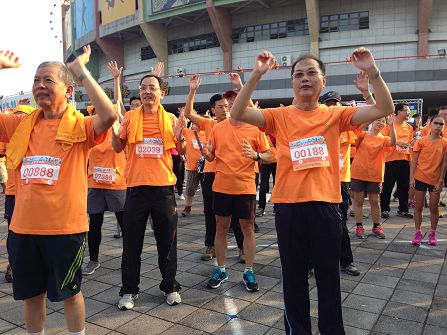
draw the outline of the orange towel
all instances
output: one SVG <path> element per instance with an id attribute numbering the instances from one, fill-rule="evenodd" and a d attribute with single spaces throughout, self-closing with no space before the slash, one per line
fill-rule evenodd
<path id="1" fill-rule="evenodd" d="M 34 126 L 43 113 L 42 109 L 38 109 L 37 111 L 23 118 L 10 139 L 6 154 L 8 159 L 7 162 L 7 167 L 10 169 L 14 169 L 18 167 L 26 153 L 29 143 L 30 135 Z M 56 137 L 56 141 L 61 142 L 63 150 L 69 150 L 74 143 L 79 143 L 84 141 L 87 139 L 84 121 L 83 122 L 84 116 L 71 105 L 69 105 L 63 115 L 58 128 Z"/>
<path id="2" fill-rule="evenodd" d="M 175 138 L 171 121 L 169 113 L 165 111 L 164 107 L 160 104 L 157 112 L 159 117 L 159 124 L 165 151 L 176 147 Z M 130 144 L 138 142 L 143 141 L 143 105 L 138 108 L 132 111 L 130 115 L 130 123 L 129 127 L 130 129 L 128 141 Z"/>

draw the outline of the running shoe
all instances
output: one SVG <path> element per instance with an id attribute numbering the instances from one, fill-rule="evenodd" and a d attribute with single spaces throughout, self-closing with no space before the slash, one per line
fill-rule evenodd
<path id="1" fill-rule="evenodd" d="M 265 215 L 266 214 L 265 209 L 266 208 L 263 208 L 259 207 L 255 215 L 257 217 L 261 217 Z"/>
<path id="2" fill-rule="evenodd" d="M 434 246 L 438 245 L 438 241 L 436 235 L 436 231 L 430 230 L 428 238 L 428 243 L 429 245 Z"/>
<path id="3" fill-rule="evenodd" d="M 138 298 L 138 294 L 124 294 L 120 299 L 117 305 L 118 309 L 123 310 L 129 310 L 133 308 L 134 307 L 134 303 Z"/>
<path id="4" fill-rule="evenodd" d="M 421 231 L 419 230 L 417 230 L 414 235 L 413 239 L 412 240 L 412 244 L 415 245 L 420 246 L 422 241 L 423 235 Z"/>
<path id="5" fill-rule="evenodd" d="M 191 206 L 185 206 L 185 207 L 181 214 L 184 217 L 189 216 L 191 211 Z"/>
<path id="6" fill-rule="evenodd" d="M 11 283 L 13 281 L 13 277 L 12 270 L 9 264 L 8 263 L 5 274 L 5 278 L 6 282 Z"/>
<path id="7" fill-rule="evenodd" d="M 181 195 L 177 195 L 176 198 L 178 200 L 185 200 L 185 197 L 182 193 Z"/>
<path id="8" fill-rule="evenodd" d="M 228 280 L 228 276 L 227 276 L 226 272 L 222 272 L 219 267 L 217 267 L 214 272 L 212 276 L 209 280 L 206 287 L 214 289 L 220 287 L 220 285 L 224 282 Z"/>
<path id="9" fill-rule="evenodd" d="M 260 231 L 260 229 L 258 225 L 256 224 L 258 223 L 254 223 L 254 231 L 255 233 L 259 233 Z"/>
<path id="10" fill-rule="evenodd" d="M 439 207 L 446 207 L 446 203 L 442 201 L 439 202 Z"/>
<path id="11" fill-rule="evenodd" d="M 385 235 L 381 227 L 381 226 L 376 227 L 378 228 L 373 228 L 372 232 L 374 236 L 380 239 L 384 239 L 385 237 Z"/>
<path id="12" fill-rule="evenodd" d="M 381 218 L 386 218 L 384 219 L 389 218 L 389 211 L 383 211 L 381 214 Z"/>
<path id="13" fill-rule="evenodd" d="M 255 292 L 259 290 L 258 284 L 254 276 L 254 275 L 253 271 L 246 271 L 243 275 L 243 282 L 245 285 L 247 291 L 251 292 Z"/>
<path id="14" fill-rule="evenodd" d="M 166 298 L 166 303 L 170 306 L 174 306 L 180 304 L 182 300 L 180 294 L 177 292 L 172 292 L 168 294 L 164 294 Z"/>
<path id="15" fill-rule="evenodd" d="M 365 238 L 364 233 L 364 228 L 361 226 L 357 226 L 356 229 L 356 235 L 359 239 L 363 239 Z"/>
<path id="16" fill-rule="evenodd" d="M 360 275 L 360 271 L 357 269 L 353 263 L 352 263 L 345 266 L 341 266 L 341 271 L 349 275 L 354 276 L 358 276 Z"/>
<path id="17" fill-rule="evenodd" d="M 89 263 L 84 267 L 83 272 L 82 270 L 83 275 L 89 275 L 93 274 L 96 270 L 97 269 L 100 267 L 100 263 L 97 261 L 89 261 Z"/>
<path id="18" fill-rule="evenodd" d="M 201 260 L 203 261 L 207 261 L 211 260 L 216 257 L 215 251 L 214 247 L 207 247 L 205 253 L 201 256 Z"/>
<path id="19" fill-rule="evenodd" d="M 406 218 L 413 218 L 413 214 L 409 213 L 410 212 L 398 211 L 397 214 L 398 216 Z"/>

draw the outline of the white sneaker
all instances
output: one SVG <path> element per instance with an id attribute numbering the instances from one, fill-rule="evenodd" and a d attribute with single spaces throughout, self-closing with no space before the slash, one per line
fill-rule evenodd
<path id="1" fill-rule="evenodd" d="M 181 303 L 181 297 L 179 293 L 177 292 L 171 292 L 173 293 L 166 294 L 166 293 L 164 294 L 166 298 L 166 303 L 171 306 L 177 305 Z"/>
<path id="2" fill-rule="evenodd" d="M 129 310 L 133 308 L 134 307 L 134 303 L 138 298 L 138 294 L 124 294 L 120 299 L 117 305 L 117 307 L 121 310 Z"/>
<path id="3" fill-rule="evenodd" d="M 182 193 L 181 195 L 177 195 L 176 199 L 177 197 L 177 200 L 185 200 L 185 197 Z"/>

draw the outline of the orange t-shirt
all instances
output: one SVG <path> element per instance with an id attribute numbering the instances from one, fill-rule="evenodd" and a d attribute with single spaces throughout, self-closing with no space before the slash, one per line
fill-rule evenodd
<path id="1" fill-rule="evenodd" d="M 339 137 L 341 132 L 357 128 L 351 125 L 352 115 L 357 111 L 358 107 L 345 107 L 340 106 L 328 107 L 322 105 L 311 111 L 300 110 L 294 106 L 282 107 L 262 110 L 265 119 L 266 127 L 265 131 L 275 136 L 277 153 L 277 173 L 272 198 L 273 203 L 296 203 L 318 201 L 337 203 L 341 202 L 339 155 Z M 330 163 L 330 167 L 315 167 L 302 170 L 294 171 L 293 168 L 289 143 L 315 136 L 324 136 Z"/>
<path id="2" fill-rule="evenodd" d="M 431 132 L 431 127 L 429 122 L 428 124 L 427 124 L 423 127 L 420 129 L 420 133 L 422 137 L 424 136 L 428 136 Z"/>
<path id="3" fill-rule="evenodd" d="M 87 208 L 87 162 L 90 149 L 104 140 L 104 134 L 96 138 L 92 123 L 95 117 L 84 117 L 87 140 L 80 143 L 74 143 L 70 150 L 63 150 L 61 144 L 55 140 L 58 127 L 61 119 L 38 119 L 30 135 L 29 144 L 25 156 L 28 160 L 32 156 L 46 156 L 53 157 L 53 161 L 59 161 L 60 168 L 57 180 L 53 185 L 38 183 L 28 183 L 21 179 L 21 171 L 22 163 L 15 169 L 16 189 L 16 198 L 14 214 L 11 224 L 10 229 L 18 234 L 53 235 L 74 234 L 88 231 Z M 0 115 L 0 132 L 8 141 L 24 116 L 6 115 Z M 25 169 L 24 173 L 30 172 L 31 168 Z"/>
<path id="4" fill-rule="evenodd" d="M 142 157 L 136 153 L 137 147 L 141 142 L 128 144 L 128 158 L 125 170 L 126 182 L 128 187 L 132 187 L 144 185 L 151 186 L 170 186 L 176 184 L 176 178 L 173 172 L 173 166 L 171 150 L 165 150 L 163 145 L 163 154 L 158 157 Z M 162 140 L 162 136 L 159 125 L 158 114 L 143 113 L 143 138 L 154 139 Z M 140 111 L 138 109 L 124 114 L 124 128 L 119 138 L 127 141 L 130 131 L 130 117 L 131 113 Z M 169 113 L 172 122 L 174 123 L 175 116 Z"/>
<path id="5" fill-rule="evenodd" d="M 228 194 L 256 194 L 255 175 L 257 162 L 242 155 L 242 140 L 247 140 L 256 152 L 264 152 L 269 149 L 269 145 L 265 133 L 261 132 L 258 128 L 251 125 L 245 124 L 235 126 L 230 123 L 230 120 L 224 120 L 214 126 L 210 139 L 214 150 L 216 165 L 216 174 L 213 186 L 213 191 Z"/>
<path id="6" fill-rule="evenodd" d="M 200 117 L 198 127 L 205 132 L 205 137 L 207 142 L 209 140 L 212 132 L 213 127 L 217 124 L 217 121 L 210 119 Z M 205 162 L 204 173 L 211 172 L 213 173 L 216 172 L 216 162 L 215 160 L 211 162 L 207 161 Z"/>
<path id="7" fill-rule="evenodd" d="M 393 150 L 394 146 L 390 146 L 390 137 L 384 136 L 380 133 L 376 136 L 371 135 L 365 132 L 359 136 L 359 141 L 361 140 L 357 148 L 355 158 L 352 163 L 351 168 L 351 178 L 354 179 L 371 182 L 383 182 L 385 163 L 385 158 L 386 152 Z"/>
<path id="8" fill-rule="evenodd" d="M 107 132 L 106 138 L 104 142 L 94 147 L 90 152 L 88 164 L 88 188 L 96 188 L 116 190 L 126 190 L 126 183 L 124 175 L 126 160 L 124 150 L 117 154 L 113 149 L 112 144 L 112 131 L 110 128 Z"/>
<path id="9" fill-rule="evenodd" d="M 340 176 L 341 182 L 350 182 L 351 178 L 350 171 L 350 161 L 351 145 L 354 144 L 357 137 L 352 131 L 348 131 L 340 133 Z"/>
<path id="10" fill-rule="evenodd" d="M 197 141 L 193 130 L 188 128 L 183 128 L 183 136 L 185 137 L 186 147 L 186 160 L 187 164 L 186 166 L 186 170 L 193 171 L 197 170 L 198 161 L 202 155 Z M 200 130 L 196 132 L 202 145 L 202 148 L 205 144 L 205 132 Z"/>
<path id="11" fill-rule="evenodd" d="M 414 173 L 414 178 L 429 185 L 436 185 L 440 179 L 441 175 L 441 168 L 444 156 L 447 152 L 447 138 L 441 138 L 434 141 L 431 140 L 427 137 L 423 137 L 416 141 L 413 150 L 415 152 L 419 152 L 419 156 Z"/>
<path id="12" fill-rule="evenodd" d="M 396 134 L 396 142 L 403 142 L 409 144 L 413 141 L 414 131 L 411 125 L 410 125 L 405 121 L 401 124 L 394 123 Z M 396 145 L 395 150 L 389 151 L 386 155 L 386 162 L 401 160 L 405 160 L 410 161 L 411 159 L 411 148 L 406 148 L 406 149 L 399 147 L 401 146 Z M 390 136 L 390 129 L 387 124 L 384 129 L 380 132 L 385 136 Z"/>

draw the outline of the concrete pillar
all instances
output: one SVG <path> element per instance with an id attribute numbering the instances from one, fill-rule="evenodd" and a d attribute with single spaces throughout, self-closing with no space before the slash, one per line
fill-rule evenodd
<path id="1" fill-rule="evenodd" d="M 319 4 L 319 0 L 305 0 L 306 6 L 307 17 L 309 30 L 310 40 L 310 52 L 319 58 L 319 37 L 320 23 Z"/>
<path id="2" fill-rule="evenodd" d="M 163 24 L 153 23 L 140 22 L 140 27 L 143 33 L 149 44 L 153 50 L 159 61 L 164 63 L 164 67 L 167 72 L 168 66 L 168 45 L 167 28 Z"/>
<path id="3" fill-rule="evenodd" d="M 432 10 L 432 6 L 433 2 L 432 0 L 419 0 L 418 3 L 418 56 L 428 55 L 428 46 L 429 30 L 430 18 Z"/>
<path id="4" fill-rule="evenodd" d="M 223 54 L 223 67 L 225 71 L 232 70 L 232 48 L 233 44 L 232 39 L 232 18 L 230 12 L 225 8 L 219 7 L 215 8 L 213 0 L 206 0 L 206 7 L 214 30 L 216 34 L 220 44 Z"/>

